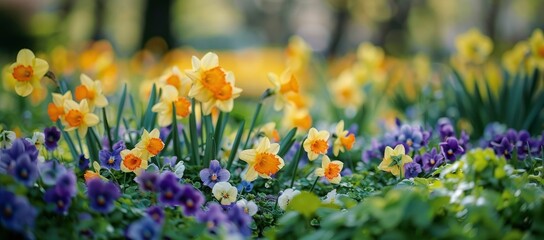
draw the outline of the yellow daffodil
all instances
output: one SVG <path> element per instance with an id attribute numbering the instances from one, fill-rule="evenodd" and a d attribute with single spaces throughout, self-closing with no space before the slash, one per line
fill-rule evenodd
<path id="1" fill-rule="evenodd" d="M 269 122 L 260 127 L 258 133 L 265 134 L 263 135 L 272 140 L 272 142 L 278 142 L 280 141 L 280 137 L 278 132 L 276 129 L 276 123 L 274 122 Z"/>
<path id="2" fill-rule="evenodd" d="M 163 150 L 164 146 L 164 144 L 160 138 L 160 133 L 158 129 L 154 129 L 150 132 L 148 132 L 144 129 L 140 140 L 136 145 L 135 147 L 141 149 L 142 151 L 141 156 L 143 159 L 147 159 L 151 157 L 156 156 L 159 152 Z"/>
<path id="3" fill-rule="evenodd" d="M 159 82 L 161 86 L 165 86 L 169 85 L 174 87 L 178 92 L 180 96 L 188 96 L 192 83 L 190 79 L 188 77 L 181 73 L 181 72 L 177 66 L 174 66 L 159 78 Z"/>
<path id="4" fill-rule="evenodd" d="M 284 110 L 284 112 L 282 122 L 282 127 L 286 129 L 290 129 L 291 128 L 296 127 L 302 130 L 306 130 L 310 128 L 312 125 L 312 118 L 310 114 L 309 113 L 308 109 L 299 109 L 291 106 L 287 106 Z"/>
<path id="5" fill-rule="evenodd" d="M 80 137 L 84 137 L 87 133 L 88 128 L 97 125 L 99 121 L 99 119 L 95 114 L 91 113 L 86 99 L 83 99 L 79 104 L 72 100 L 66 100 L 64 103 L 64 117 L 61 119 L 65 127 L 65 131 L 77 130 L 80 136 Z"/>
<path id="6" fill-rule="evenodd" d="M 342 120 L 337 124 L 336 129 L 336 133 L 335 131 L 336 138 L 333 145 L 333 150 L 334 156 L 338 156 L 339 152 L 343 152 L 347 150 L 350 151 L 353 146 L 355 142 L 355 137 L 353 133 L 350 134 L 347 130 L 344 130 L 344 121 Z"/>
<path id="7" fill-rule="evenodd" d="M 383 49 L 368 42 L 363 42 L 358 46 L 357 53 L 357 60 L 365 66 L 369 67 L 370 68 L 374 68 L 378 67 L 383 64 L 384 58 L 385 60 L 385 55 Z"/>
<path id="8" fill-rule="evenodd" d="M 299 36 L 292 36 L 289 40 L 288 46 L 287 46 L 285 51 L 287 58 L 287 66 L 295 72 L 300 72 L 308 63 L 310 59 L 311 55 L 311 49 L 307 43 Z"/>
<path id="9" fill-rule="evenodd" d="M 544 67 L 544 35 L 541 29 L 536 29 L 533 33 L 529 40 L 530 47 L 532 55 L 532 57 L 535 61 L 535 62 L 540 68 Z"/>
<path id="10" fill-rule="evenodd" d="M 250 182 L 254 180 L 259 176 L 263 178 L 271 178 L 271 175 L 276 174 L 284 165 L 284 161 L 281 157 L 277 155 L 280 147 L 278 143 L 270 143 L 270 141 L 267 137 L 263 137 L 257 145 L 258 146 L 254 149 L 243 150 L 240 154 L 239 158 L 247 163 L 248 165 L 243 174 L 242 179 Z"/>
<path id="11" fill-rule="evenodd" d="M 16 62 L 10 65 L 9 70 L 8 80 L 14 82 L 15 90 L 18 95 L 25 97 L 31 94 L 35 88 L 41 88 L 40 83 L 41 78 L 46 74 L 49 68 L 48 63 L 44 60 L 36 57 L 32 51 L 28 49 L 22 49 L 18 53 Z"/>
<path id="12" fill-rule="evenodd" d="M 74 96 L 76 101 L 81 101 L 84 99 L 86 99 L 88 103 L 91 110 L 95 107 L 104 107 L 108 105 L 108 101 L 106 97 L 102 94 L 102 86 L 100 81 L 93 81 L 91 78 L 84 74 L 81 74 L 80 77 L 81 85 L 77 86 L 75 90 Z"/>
<path id="13" fill-rule="evenodd" d="M 527 42 L 523 41 L 518 43 L 510 50 L 505 52 L 502 57 L 502 61 L 503 65 L 510 73 L 514 74 L 524 67 L 524 62 L 528 56 L 531 50 L 529 45 Z"/>
<path id="14" fill-rule="evenodd" d="M 295 108 L 302 109 L 309 108 L 310 106 L 310 99 L 306 96 L 305 95 L 292 93 L 285 96 L 290 104 L 286 105 L 287 106 L 294 106 Z"/>
<path id="15" fill-rule="evenodd" d="M 341 180 L 341 173 L 343 166 L 343 162 L 335 160 L 336 161 L 331 161 L 328 156 L 324 155 L 322 159 L 322 167 L 315 170 L 315 174 L 320 177 L 324 177 L 331 183 L 335 184 L 339 184 Z"/>
<path id="16" fill-rule="evenodd" d="M 137 175 L 139 175 L 143 170 L 147 169 L 148 165 L 148 158 L 143 158 L 144 152 L 146 150 L 143 150 L 139 148 L 135 148 L 130 150 L 126 149 L 122 151 L 121 152 L 120 154 L 122 158 L 121 169 L 124 172 L 133 172 Z"/>
<path id="17" fill-rule="evenodd" d="M 239 97 L 242 90 L 234 86 L 235 82 L 234 75 L 230 72 L 225 72 L 225 70 L 219 66 L 219 61 L 218 56 L 214 53 L 208 52 L 201 60 L 193 56 L 192 63 L 192 70 L 186 72 L 187 76 L 193 81 L 193 85 L 189 92 L 189 97 L 193 97 L 202 103 L 202 109 L 204 114 L 207 115 L 211 113 L 214 106 L 225 112 L 230 112 L 233 107 L 233 99 Z"/>
<path id="18" fill-rule="evenodd" d="M 307 139 L 304 141 L 303 146 L 308 155 L 308 159 L 311 161 L 315 160 L 320 155 L 325 155 L 327 152 L 329 147 L 328 140 L 330 133 L 324 130 L 320 131 L 312 127 L 309 131 Z"/>
<path id="19" fill-rule="evenodd" d="M 275 96 L 274 109 L 277 111 L 281 110 L 289 102 L 288 97 L 291 94 L 295 94 L 299 92 L 299 85 L 297 80 L 292 72 L 287 68 L 281 75 L 279 79 L 275 73 L 269 73 L 268 76 L 269 81 L 274 85 L 274 89 L 273 89 Z"/>
<path id="20" fill-rule="evenodd" d="M 395 176 L 399 177 L 404 177 L 404 164 L 408 163 L 413 161 L 411 157 L 405 154 L 405 150 L 404 145 L 400 144 L 393 149 L 390 147 L 388 145 L 385 149 L 384 157 L 378 168 L 383 171 L 390 172 Z"/>
<path id="21" fill-rule="evenodd" d="M 161 100 L 152 107 L 152 111 L 158 113 L 158 125 L 162 127 L 169 126 L 172 122 L 172 112 L 173 110 L 172 103 L 174 103 L 176 110 L 176 118 L 184 118 L 188 116 L 191 112 L 191 104 L 190 100 L 186 97 L 179 95 L 175 87 L 169 85 L 165 85 L 162 90 Z"/>
<path id="22" fill-rule="evenodd" d="M 52 98 L 53 102 L 49 103 L 47 111 L 50 118 L 54 123 L 58 120 L 63 118 L 65 113 L 64 106 L 64 102 L 70 100 L 72 100 L 72 95 L 70 91 L 68 91 L 63 95 L 56 93 L 52 93 Z"/>
<path id="23" fill-rule="evenodd" d="M 458 36 L 455 41 L 455 43 L 458 53 L 458 57 L 464 62 L 476 64 L 481 64 L 485 62 L 491 53 L 493 49 L 493 44 L 490 38 L 484 35 L 477 29 L 473 28 L 467 32 Z"/>
<path id="24" fill-rule="evenodd" d="M 84 178 L 86 182 L 90 181 L 91 179 L 100 178 L 104 180 L 107 180 L 107 178 L 106 178 L 100 174 L 101 167 L 98 161 L 94 161 L 92 165 L 94 170 L 95 171 L 90 170 L 86 170 L 86 171 L 84 174 Z"/>
<path id="25" fill-rule="evenodd" d="M 331 92 L 333 93 L 334 101 L 338 107 L 343 108 L 349 108 L 356 109 L 362 104 L 363 100 L 363 93 L 360 86 L 356 81 L 351 71 L 343 71 L 336 81 L 332 82 L 330 85 Z"/>

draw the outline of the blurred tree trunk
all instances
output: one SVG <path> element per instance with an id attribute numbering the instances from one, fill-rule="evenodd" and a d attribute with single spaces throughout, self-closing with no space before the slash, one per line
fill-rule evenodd
<path id="1" fill-rule="evenodd" d="M 173 4 L 173 0 L 147 0 L 145 4 L 144 22 L 144 26 L 142 39 L 141 46 L 144 47 L 147 42 L 151 39 L 155 37 L 161 37 L 165 41 L 168 46 L 168 48 L 172 48 L 174 45 L 174 39 L 171 30 L 171 26 L 172 20 L 171 15 L 171 8 Z"/>
<path id="2" fill-rule="evenodd" d="M 392 17 L 388 20 L 380 24 L 380 30 L 377 37 L 376 41 L 378 45 L 383 46 L 389 45 L 388 46 L 387 50 L 394 54 L 406 54 L 407 46 L 409 42 L 409 38 L 407 30 L 408 19 L 411 8 L 412 0 L 391 0 L 389 2 L 394 11 Z M 388 44 L 388 41 L 394 41 L 395 44 Z"/>
<path id="3" fill-rule="evenodd" d="M 94 27 L 92 36 L 93 40 L 100 40 L 105 38 L 104 26 L 106 25 L 104 24 L 105 18 L 105 7 L 106 3 L 105 0 L 96 0 L 95 3 L 95 8 L 94 15 L 95 13 L 94 20 Z"/>
<path id="4" fill-rule="evenodd" d="M 496 40 L 497 35 L 496 28 L 496 23 L 498 16 L 501 4 L 501 0 L 492 0 L 491 5 L 488 12 L 486 17 L 485 22 L 486 31 L 488 35 L 492 40 Z"/>
<path id="5" fill-rule="evenodd" d="M 343 36 L 349 21 L 349 13 L 347 7 L 347 0 L 342 0 L 337 2 L 337 9 L 335 15 L 336 23 L 335 21 L 335 26 L 332 33 L 331 38 L 326 54 L 330 58 L 335 57 L 338 53 L 338 49 L 340 45 Z"/>

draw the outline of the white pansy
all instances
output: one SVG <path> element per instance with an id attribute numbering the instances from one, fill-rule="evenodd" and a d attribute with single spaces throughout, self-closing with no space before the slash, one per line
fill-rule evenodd
<path id="1" fill-rule="evenodd" d="M 336 191 L 336 189 L 333 189 L 333 190 L 328 193 L 327 193 L 326 197 L 322 202 L 326 204 L 337 204 L 338 200 L 338 196 L 339 196 Z"/>
<path id="2" fill-rule="evenodd" d="M 254 201 L 247 201 L 246 199 L 242 199 L 236 202 L 237 206 L 241 207 L 249 216 L 252 216 L 256 214 L 258 210 L 258 207 Z"/>
<path id="3" fill-rule="evenodd" d="M 6 149 L 11 148 L 13 142 L 16 138 L 16 136 L 15 132 L 11 131 L 7 131 L 5 130 L 0 132 L 0 149 Z"/>
<path id="4" fill-rule="evenodd" d="M 179 178 L 182 178 L 184 174 L 185 168 L 186 168 L 183 162 L 184 161 L 180 161 L 175 165 L 174 170 L 175 175 Z"/>
<path id="5" fill-rule="evenodd" d="M 40 132 L 34 132 L 32 138 L 26 138 L 26 140 L 34 145 L 39 149 L 45 142 L 45 137 L 44 133 Z"/>
<path id="6" fill-rule="evenodd" d="M 280 196 L 278 199 L 278 205 L 279 205 L 281 209 L 286 210 L 287 207 L 290 202 L 296 195 L 300 194 L 300 191 L 291 189 L 286 189 Z"/>
<path id="7" fill-rule="evenodd" d="M 215 184 L 212 190 L 212 192 L 214 196 L 217 200 L 219 200 L 222 205 L 229 205 L 234 202 L 236 201 L 237 195 L 237 188 L 232 186 L 230 183 L 226 182 L 220 182 Z"/>

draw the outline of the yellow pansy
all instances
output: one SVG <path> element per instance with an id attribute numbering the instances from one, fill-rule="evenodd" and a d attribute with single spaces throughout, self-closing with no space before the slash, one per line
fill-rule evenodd
<path id="1" fill-rule="evenodd" d="M 355 80 L 354 76 L 351 71 L 343 71 L 336 81 L 334 81 L 330 84 L 330 88 L 333 95 L 335 104 L 339 107 L 344 108 L 349 108 L 356 109 L 362 104 L 363 100 L 363 93 L 359 84 Z"/>
<path id="2" fill-rule="evenodd" d="M 268 76 L 269 81 L 274 85 L 274 92 L 275 96 L 274 109 L 277 111 L 281 110 L 289 101 L 288 96 L 291 94 L 295 94 L 299 92 L 299 85 L 297 80 L 292 72 L 288 69 L 286 69 L 279 78 L 275 73 L 269 73 Z"/>
<path id="3" fill-rule="evenodd" d="M 163 86 L 161 100 L 152 107 L 152 111 L 158 113 L 158 125 L 162 127 L 168 126 L 172 124 L 172 112 L 173 110 L 172 103 L 174 103 L 176 110 L 176 118 L 184 118 L 188 116 L 191 112 L 191 102 L 187 97 L 179 95 L 175 87 L 170 85 Z"/>
<path id="4" fill-rule="evenodd" d="M 16 62 L 10 65 L 9 70 L 8 80 L 14 82 L 15 90 L 18 95 L 25 97 L 31 94 L 35 88 L 40 88 L 40 81 L 43 76 L 47 73 L 49 67 L 48 63 L 44 60 L 36 57 L 32 51 L 28 49 L 21 49 L 18 54 Z"/>
<path id="5" fill-rule="evenodd" d="M 81 85 L 77 86 L 75 90 L 74 96 L 76 101 L 81 101 L 84 99 L 86 99 L 88 103 L 91 110 L 95 107 L 104 107 L 108 105 L 108 101 L 102 92 L 102 86 L 100 81 L 94 81 L 89 77 L 85 74 L 81 74 L 80 77 Z"/>
<path id="6" fill-rule="evenodd" d="M 194 82 L 189 92 L 189 96 L 194 98 L 202 103 L 202 109 L 204 114 L 207 115 L 212 112 L 213 107 L 217 107 L 224 112 L 230 112 L 233 107 L 233 99 L 239 97 L 242 89 L 234 87 L 235 82 L 234 75 L 230 72 L 225 72 L 225 70 L 219 66 L 219 61 L 218 56 L 214 53 L 208 52 L 201 60 L 193 56 L 192 61 L 192 70 L 186 72 L 187 76 Z"/>
<path id="7" fill-rule="evenodd" d="M 353 146 L 355 142 L 355 137 L 353 133 L 350 134 L 347 130 L 344 130 L 344 121 L 342 120 L 337 124 L 336 129 L 336 133 L 335 131 L 336 138 L 333 144 L 333 152 L 335 156 L 338 156 L 339 152 L 343 152 L 347 150 L 350 151 Z"/>
<path id="8" fill-rule="evenodd" d="M 122 151 L 121 152 L 120 154 L 122 158 L 121 169 L 124 172 L 133 172 L 137 175 L 139 175 L 143 170 L 147 169 L 148 165 L 148 159 L 143 157 L 144 153 L 142 152 L 145 151 L 138 148 L 135 148 L 130 150 L 126 149 Z"/>
<path id="9" fill-rule="evenodd" d="M 324 130 L 320 131 L 312 127 L 309 131 L 307 139 L 304 141 L 303 146 L 308 155 L 308 159 L 311 161 L 315 160 L 320 155 L 325 155 L 327 152 L 329 147 L 328 140 L 330 133 Z"/>
<path id="10" fill-rule="evenodd" d="M 405 150 L 404 145 L 400 144 L 393 149 L 391 147 L 387 146 L 385 149 L 384 157 L 378 168 L 383 171 L 390 172 L 395 176 L 399 177 L 404 177 L 404 164 L 408 163 L 413 161 L 411 157 L 405 154 Z"/>
<path id="11" fill-rule="evenodd" d="M 339 184 L 341 180 L 341 173 L 343 166 L 343 162 L 337 160 L 333 161 L 330 160 L 328 156 L 324 155 L 322 159 L 322 167 L 315 170 L 315 174 L 320 177 L 324 177 L 331 183 L 335 184 Z"/>
<path id="12" fill-rule="evenodd" d="M 248 164 L 242 175 L 242 179 L 249 181 L 253 181 L 259 176 L 263 178 L 271 178 L 271 175 L 276 174 L 284 165 L 284 160 L 279 156 L 277 154 L 280 148 L 280 145 L 276 143 L 271 144 L 269 139 L 267 137 L 263 137 L 257 145 L 258 146 L 254 149 L 243 150 L 240 154 L 239 158 L 244 161 Z"/>
<path id="13" fill-rule="evenodd" d="M 91 113 L 86 99 L 83 99 L 79 104 L 72 100 L 66 100 L 64 103 L 64 117 L 61 119 L 66 131 L 78 130 L 79 136 L 83 138 L 87 133 L 88 128 L 97 125 L 100 119 L 95 114 Z"/>
<path id="14" fill-rule="evenodd" d="M 144 129 L 140 140 L 136 145 L 135 147 L 141 149 L 142 151 L 141 156 L 143 159 L 147 159 L 151 157 L 155 156 L 161 151 L 165 148 L 164 144 L 160 138 L 160 133 L 158 129 L 154 129 L 150 132 Z"/>
<path id="15" fill-rule="evenodd" d="M 462 61 L 477 64 L 481 64 L 485 62 L 491 53 L 493 49 L 493 44 L 490 38 L 484 35 L 477 29 L 473 28 L 467 32 L 458 36 L 455 41 L 455 44 L 458 52 L 458 56 Z"/>
<path id="16" fill-rule="evenodd" d="M 529 40 L 530 47 L 532 55 L 532 57 L 535 61 L 536 65 L 540 67 L 544 67 L 544 35 L 541 29 L 536 29 L 531 36 Z"/>
<path id="17" fill-rule="evenodd" d="M 70 100 L 72 100 L 72 95 L 70 91 L 68 91 L 63 95 L 56 93 L 52 93 L 52 98 L 53 102 L 49 103 L 47 111 L 50 118 L 54 123 L 58 120 L 63 118 L 65 113 L 64 106 L 64 102 Z"/>

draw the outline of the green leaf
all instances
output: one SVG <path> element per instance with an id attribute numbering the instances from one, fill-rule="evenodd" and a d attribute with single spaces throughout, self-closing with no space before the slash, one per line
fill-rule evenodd
<path id="1" fill-rule="evenodd" d="M 321 200 L 314 194 L 310 192 L 304 191 L 294 197 L 290 202 L 287 208 L 287 210 L 299 212 L 307 218 L 311 217 L 321 205 Z"/>
<path id="2" fill-rule="evenodd" d="M 178 161 L 181 161 L 181 146 L 178 131 L 177 122 L 176 107 L 174 102 L 172 102 L 172 109 L 173 107 L 172 114 L 172 128 L 170 133 L 169 136 L 172 136 L 173 140 L 173 145 L 175 156 L 177 157 Z"/>
<path id="3" fill-rule="evenodd" d="M 230 169 L 232 165 L 232 163 L 237 153 L 240 142 L 242 136 L 245 123 L 245 121 L 242 121 L 238 130 L 232 146 L 232 148 L 229 157 L 226 169 L 230 171 Z"/>
<path id="4" fill-rule="evenodd" d="M 279 156 L 282 157 L 286 154 L 294 142 L 295 140 L 293 139 L 297 131 L 297 128 L 295 127 L 290 130 L 285 137 L 281 139 L 280 144 L 280 149 L 278 153 Z"/>
<path id="5" fill-rule="evenodd" d="M 192 99 L 192 107 L 193 111 L 191 113 L 189 117 L 189 135 L 192 149 L 191 150 L 191 161 L 192 161 L 196 164 L 200 165 L 201 164 L 200 159 L 200 155 L 198 139 L 198 134 L 196 124 L 196 116 L 195 105 L 195 101 L 196 100 Z"/>
<path id="6" fill-rule="evenodd" d="M 127 84 L 125 83 L 123 87 L 123 90 L 118 108 L 116 122 L 115 138 L 115 142 L 119 140 L 119 133 L 122 116 L 121 116 L 124 110 L 126 100 L 127 92 Z"/>
<path id="7" fill-rule="evenodd" d="M 142 127 L 148 131 L 152 130 L 153 125 L 152 124 L 155 117 L 156 119 L 156 113 L 152 112 L 151 108 L 152 110 L 153 105 L 155 105 L 157 97 L 157 88 L 155 84 L 154 83 L 152 89 L 148 103 L 140 128 L 142 128 Z"/>
<path id="8" fill-rule="evenodd" d="M 69 134 L 65 131 L 64 132 L 64 127 L 61 125 L 60 120 L 57 120 L 56 124 L 63 136 L 63 137 L 67 143 L 68 146 L 71 154 L 74 161 L 76 161 L 79 159 L 79 155 L 71 138 Z M 82 152 L 81 154 L 83 154 Z"/>

